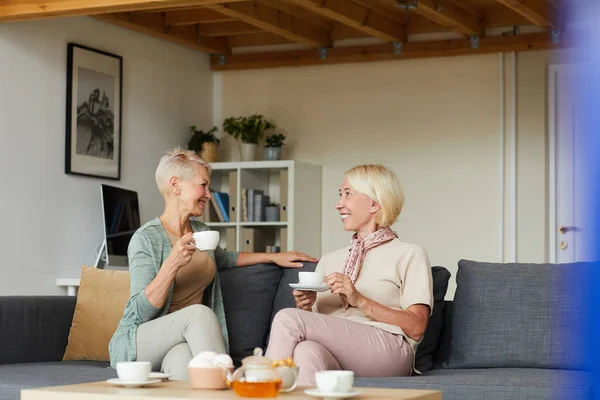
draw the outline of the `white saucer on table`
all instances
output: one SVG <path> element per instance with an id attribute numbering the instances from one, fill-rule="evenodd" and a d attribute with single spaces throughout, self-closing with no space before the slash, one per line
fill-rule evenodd
<path id="1" fill-rule="evenodd" d="M 119 378 L 113 378 L 107 380 L 108 383 L 119 386 L 123 386 L 129 388 L 136 388 L 150 385 L 155 384 L 161 382 L 161 380 L 159 379 L 150 379 L 143 381 L 126 381 Z"/>
<path id="2" fill-rule="evenodd" d="M 151 372 L 149 376 L 149 379 L 158 379 L 165 380 L 169 379 L 172 375 L 167 373 L 159 372 Z"/>
<path id="3" fill-rule="evenodd" d="M 345 392 L 324 392 L 317 389 L 308 389 L 304 392 L 311 396 L 322 398 L 326 400 L 342 399 L 356 396 L 361 394 L 361 391 L 357 390 L 353 390 L 349 392 L 343 393 Z"/>
<path id="4" fill-rule="evenodd" d="M 331 289 L 327 284 L 315 285 L 303 284 L 297 283 L 290 283 L 289 286 L 295 289 L 300 290 L 308 291 L 323 292 Z"/>

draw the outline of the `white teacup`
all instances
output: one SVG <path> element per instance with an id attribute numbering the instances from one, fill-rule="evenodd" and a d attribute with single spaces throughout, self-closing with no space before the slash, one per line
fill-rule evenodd
<path id="1" fill-rule="evenodd" d="M 214 250 L 217 246 L 220 239 L 220 235 L 219 231 L 213 231 L 211 230 L 209 231 L 194 232 L 193 236 L 195 247 L 202 251 Z"/>
<path id="2" fill-rule="evenodd" d="M 300 284 L 311 285 L 320 285 L 324 284 L 324 273 L 318 272 L 314 272 L 300 271 L 298 274 Z"/>
<path id="3" fill-rule="evenodd" d="M 315 373 L 316 383 L 317 387 L 321 392 L 334 393 L 347 393 L 352 390 L 354 378 L 354 371 L 338 370 L 330 370 L 328 371 L 320 371 Z"/>
<path id="4" fill-rule="evenodd" d="M 137 362 L 117 362 L 116 367 L 117 373 L 120 379 L 124 381 L 135 382 L 140 382 L 147 381 L 151 372 L 151 362 L 135 361 Z"/>

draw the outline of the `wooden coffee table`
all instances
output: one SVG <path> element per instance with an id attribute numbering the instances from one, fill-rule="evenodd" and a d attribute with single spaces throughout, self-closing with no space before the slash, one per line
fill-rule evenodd
<path id="1" fill-rule="evenodd" d="M 34 389 L 21 390 L 21 400 L 72 400 L 95 399 L 120 400 L 152 400 L 198 399 L 241 400 L 232 390 L 193 390 L 187 381 L 166 381 L 144 388 L 126 388 L 114 386 L 105 382 L 99 382 Z M 402 389 L 355 388 L 363 393 L 350 399 L 378 399 L 413 400 L 442 400 L 442 395 L 440 391 L 424 390 Z M 304 388 L 298 388 L 292 392 L 279 394 L 277 398 L 282 400 L 317 399 L 304 393 Z"/>

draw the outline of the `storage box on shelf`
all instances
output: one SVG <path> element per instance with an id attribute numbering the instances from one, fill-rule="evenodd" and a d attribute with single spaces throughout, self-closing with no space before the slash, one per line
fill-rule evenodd
<path id="1" fill-rule="evenodd" d="M 255 252 L 296 250 L 319 257 L 321 252 L 320 244 L 321 208 L 321 166 L 290 160 L 278 161 L 228 162 L 212 163 L 211 188 L 214 196 L 200 220 L 212 228 L 221 232 L 221 246 L 227 249 Z M 278 203 L 280 208 L 279 221 L 266 221 L 265 208 L 269 203 Z"/>

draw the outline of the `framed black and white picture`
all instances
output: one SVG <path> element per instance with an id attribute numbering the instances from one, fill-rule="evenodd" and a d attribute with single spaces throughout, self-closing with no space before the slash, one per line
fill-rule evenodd
<path id="1" fill-rule="evenodd" d="M 68 43 L 67 68 L 66 143 L 65 173 L 120 180 L 121 150 L 121 116 L 122 94 L 122 57 L 110 53 L 75 44 Z"/>

